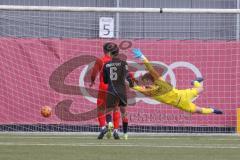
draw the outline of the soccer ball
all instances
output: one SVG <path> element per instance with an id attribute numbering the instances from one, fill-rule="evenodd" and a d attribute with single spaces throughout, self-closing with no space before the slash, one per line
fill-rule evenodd
<path id="1" fill-rule="evenodd" d="M 51 107 L 47 106 L 43 106 L 41 109 L 41 115 L 46 118 L 51 116 L 52 112 L 52 111 Z"/>

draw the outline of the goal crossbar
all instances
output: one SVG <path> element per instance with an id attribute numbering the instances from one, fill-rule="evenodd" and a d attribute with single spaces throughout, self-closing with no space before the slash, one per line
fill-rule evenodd
<path id="1" fill-rule="evenodd" d="M 114 12 L 133 13 L 197 13 L 212 14 L 216 13 L 221 14 L 240 14 L 240 9 L 215 9 L 195 8 L 131 8 L 111 7 L 72 7 L 52 6 L 31 6 L 11 5 L 0 5 L 0 10 L 8 10 L 27 11 L 54 11 L 73 12 Z"/>

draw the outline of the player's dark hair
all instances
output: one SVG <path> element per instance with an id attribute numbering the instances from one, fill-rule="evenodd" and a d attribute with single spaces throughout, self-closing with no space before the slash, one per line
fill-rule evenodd
<path id="1" fill-rule="evenodd" d="M 141 79 L 143 80 L 141 81 L 149 80 L 153 82 L 154 82 L 154 79 L 152 75 L 148 72 L 144 74 Z"/>
<path id="2" fill-rule="evenodd" d="M 117 56 L 119 52 L 119 46 L 118 48 L 117 44 L 110 42 L 108 42 L 103 45 L 103 50 L 105 54 L 108 53 L 109 53 L 113 56 Z"/>

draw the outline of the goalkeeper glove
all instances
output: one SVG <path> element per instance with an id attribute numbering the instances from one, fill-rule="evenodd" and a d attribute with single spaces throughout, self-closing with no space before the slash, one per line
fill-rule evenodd
<path id="1" fill-rule="evenodd" d="M 143 54 L 140 49 L 133 48 L 132 51 L 135 57 L 136 58 L 140 58 L 138 59 L 144 60 L 146 58 Z"/>

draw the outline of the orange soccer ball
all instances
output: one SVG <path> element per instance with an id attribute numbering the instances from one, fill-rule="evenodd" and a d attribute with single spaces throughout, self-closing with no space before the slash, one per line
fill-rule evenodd
<path id="1" fill-rule="evenodd" d="M 47 117 L 46 118 L 51 116 L 52 112 L 52 111 L 51 107 L 47 106 L 43 106 L 41 109 L 41 114 L 43 117 Z"/>

